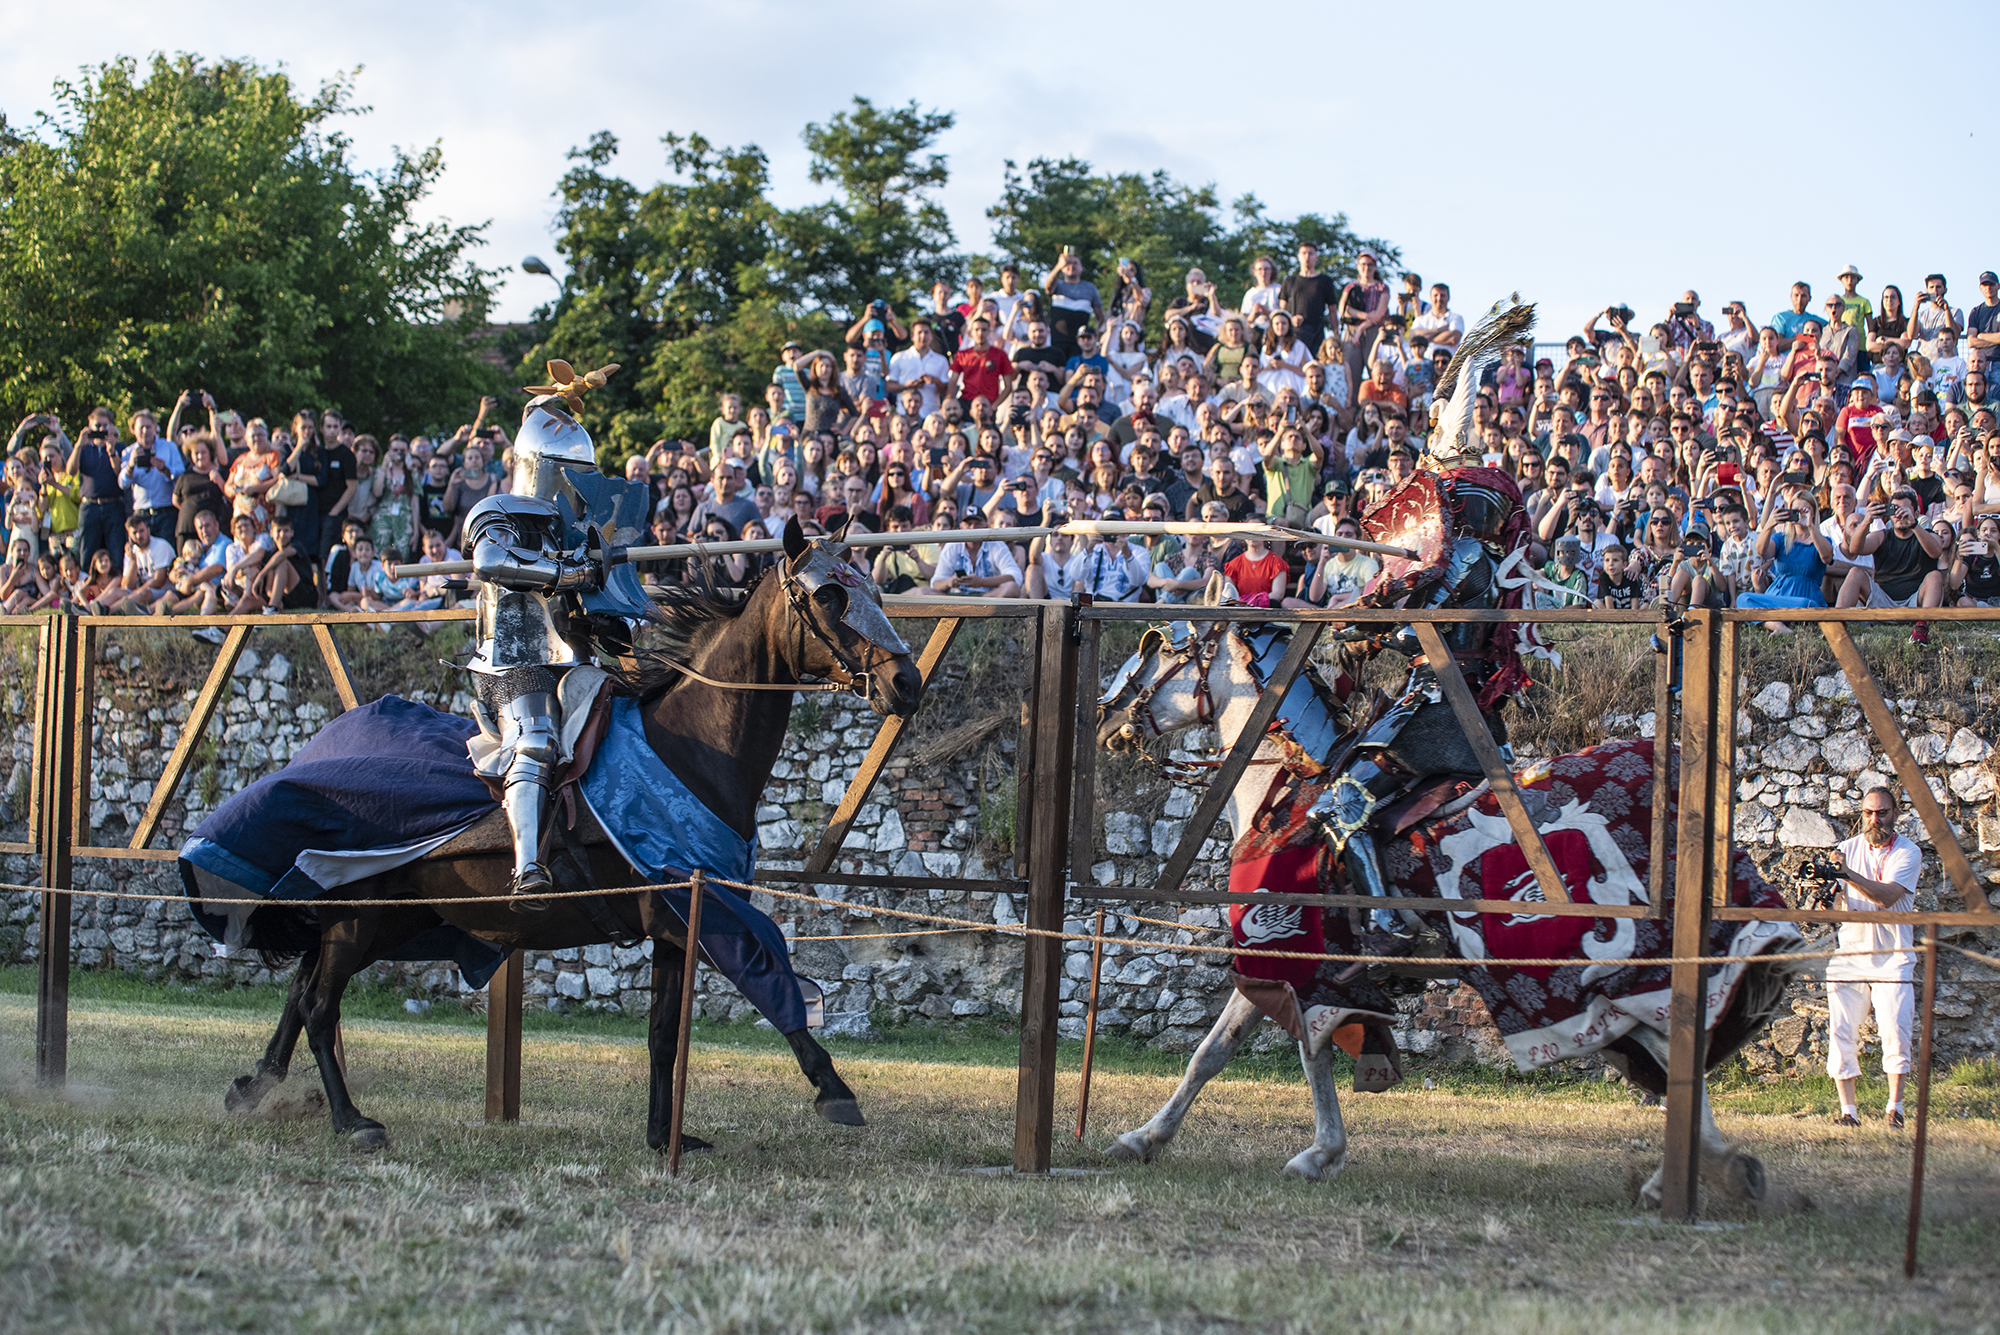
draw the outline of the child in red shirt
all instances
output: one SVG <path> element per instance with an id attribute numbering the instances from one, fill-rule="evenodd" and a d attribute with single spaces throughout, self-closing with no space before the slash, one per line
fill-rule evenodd
<path id="1" fill-rule="evenodd" d="M 1258 594 L 1264 594 L 1273 607 L 1284 597 L 1289 565 L 1283 555 L 1269 551 L 1265 542 L 1255 538 L 1249 538 L 1245 552 L 1230 560 L 1224 567 L 1224 572 L 1235 585 L 1241 599 L 1248 601 Z"/>

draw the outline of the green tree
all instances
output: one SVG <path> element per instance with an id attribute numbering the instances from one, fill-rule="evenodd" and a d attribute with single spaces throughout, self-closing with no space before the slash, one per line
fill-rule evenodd
<path id="1" fill-rule="evenodd" d="M 825 125 L 809 124 L 801 135 L 810 154 L 809 179 L 816 184 L 835 184 L 840 193 L 829 201 L 784 213 L 776 225 L 784 251 L 774 265 L 787 297 L 799 304 L 847 314 L 850 321 L 872 300 L 885 299 L 902 310 L 925 299 L 934 280 L 956 281 L 964 258 L 950 250 L 956 241 L 947 216 L 933 194 L 949 177 L 945 155 L 926 152 L 956 120 L 949 112 L 923 112 L 914 101 L 902 108 L 878 109 L 867 98 L 855 97 L 852 109 L 834 114 Z"/>
<path id="2" fill-rule="evenodd" d="M 609 466 L 661 436 L 692 438 L 705 432 L 717 391 L 733 388 L 755 401 L 784 340 L 792 335 L 768 294 L 764 265 L 773 245 L 767 159 L 758 147 L 721 148 L 699 135 L 663 137 L 668 165 L 675 178 L 642 191 L 610 170 L 620 148 L 616 137 L 602 131 L 569 155 L 574 164 L 559 183 L 558 248 L 570 265 L 561 299 L 537 314 L 547 334 L 524 355 L 518 375 L 539 380 L 546 359 L 560 357 L 581 368 L 617 362 L 622 370 L 585 403 L 584 418 Z M 745 302 L 762 298 L 759 317 L 743 314 Z"/>
<path id="3" fill-rule="evenodd" d="M 616 362 L 624 369 L 584 409 L 607 467 L 658 438 L 704 438 L 720 392 L 735 391 L 755 406 L 787 340 L 833 348 L 844 326 L 871 298 L 884 296 L 904 308 L 938 276 L 955 276 L 952 229 L 931 193 L 948 179 L 944 157 L 925 152 L 953 117 L 909 107 L 883 111 L 858 98 L 854 107 L 804 131 L 814 183 L 838 185 L 837 197 L 796 210 L 780 210 L 768 201 L 768 159 L 756 145 L 720 149 L 698 134 L 663 138 L 672 179 L 642 191 L 613 172 L 619 141 L 604 132 L 570 154 L 574 164 L 559 185 L 558 248 L 571 265 L 562 298 L 538 315 L 548 334 L 524 355 L 519 374 L 539 378 L 545 359 L 558 356 L 580 367 Z"/>
<path id="4" fill-rule="evenodd" d="M 1119 257 L 1138 261 L 1155 296 L 1146 337 L 1156 345 L 1163 332 L 1163 313 L 1188 268 L 1201 267 L 1218 286 L 1218 298 L 1233 306 L 1250 282 L 1249 265 L 1258 254 L 1271 254 L 1285 273 L 1299 242 L 1310 238 L 1322 247 L 1322 269 L 1339 280 L 1353 277 L 1353 261 L 1362 249 L 1371 249 L 1391 268 L 1401 253 L 1385 242 L 1355 236 L 1345 215 L 1305 215 L 1289 220 L 1272 219 L 1254 195 L 1246 194 L 1232 203 L 1233 226 L 1225 226 L 1215 186 L 1189 186 L 1163 172 L 1098 174 L 1083 160 L 1036 158 L 1023 171 L 1007 161 L 1001 199 L 987 210 L 1001 255 L 1020 264 L 1026 284 L 1036 286 L 1065 246 L 1074 246 L 1083 258 L 1085 273 L 1110 298 Z"/>
<path id="5" fill-rule="evenodd" d="M 170 403 L 182 388 L 207 389 L 221 403 L 272 417 L 317 404 L 337 407 L 359 423 L 429 429 L 467 419 L 479 396 L 499 386 L 466 343 L 489 309 L 491 273 L 469 260 L 483 227 L 417 222 L 416 209 L 444 169 L 435 144 L 375 174 L 357 169 L 334 118 L 357 113 L 345 78 L 302 98 L 288 77 L 246 61 L 154 56 L 142 79 L 137 61 L 117 60 L 55 87 L 57 111 L 27 131 L 0 134 L 0 418 L 47 410 L 74 422 L 97 401 L 123 410 Z"/>

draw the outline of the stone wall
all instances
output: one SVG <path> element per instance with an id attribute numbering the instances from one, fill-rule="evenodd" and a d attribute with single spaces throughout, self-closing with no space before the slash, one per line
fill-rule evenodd
<path id="1" fill-rule="evenodd" d="M 1020 906 L 1011 895 L 922 885 L 923 880 L 1016 875 L 1010 852 L 1016 792 L 1014 719 L 987 716 L 980 727 L 950 729 L 961 741 L 940 751 L 937 727 L 889 769 L 847 836 L 838 870 L 908 877 L 914 891 L 817 890 L 862 907 L 834 908 L 761 894 L 757 898 L 793 940 L 798 970 L 824 984 L 835 1031 L 864 1034 L 872 1024 L 1018 1014 L 1021 986 L 1019 941 L 991 932 L 888 936 L 933 928 L 871 913 L 886 906 L 998 926 L 1019 921 Z M 1737 836 L 1782 884 L 1805 851 L 1823 849 L 1845 834 L 1862 791 L 1891 771 L 1837 674 L 1796 692 L 1783 682 L 1742 684 Z M 1169 1050 L 1191 1049 L 1227 999 L 1226 956 L 1179 953 L 1166 946 L 1227 944 L 1214 907 L 1131 906 L 1157 922 L 1111 912 L 1106 929 L 1127 940 L 1106 947 L 1100 999 L 1102 1028 Z M 78 861 L 77 884 L 102 895 L 76 901 L 75 962 L 179 979 L 272 980 L 259 959 L 223 957 L 177 903 L 140 901 L 131 895 L 178 893 L 172 863 Z M 221 799 L 287 760 L 331 713 L 323 691 L 302 682 L 284 653 L 246 650 L 231 681 L 231 697 L 155 842 L 171 847 Z M 195 691 L 161 684 L 111 644 L 100 668 L 89 824 L 94 842 L 125 843 L 184 721 Z M 875 718 L 807 701 L 796 713 L 757 820 L 762 867 L 797 870 L 876 732 Z M 1893 701 L 1933 790 L 1983 855 L 2000 849 L 1991 749 L 1966 701 Z M 1093 881 L 1102 886 L 1150 886 L 1195 805 L 1192 793 L 1107 763 L 1100 782 Z M 650 947 L 602 946 L 529 955 L 527 992 L 533 1005 L 643 1011 L 650 987 Z M 1406 1050 L 1454 1059 L 1501 1061 L 1505 1056 L 1472 990 L 1443 982 L 1403 986 L 1398 1034 Z M 1941 971 L 1939 1053 L 1945 1059 L 2000 1051 L 1994 974 L 1950 957 Z M 1789 1013 L 1748 1059 L 1767 1074 L 1815 1068 L 1825 1055 L 1824 996 L 1807 981 L 1792 988 Z M 32 745 L 32 666 L 8 656 L 0 668 L 29 675 L 0 689 L 13 755 L 1 760 L 13 839 L 21 839 Z M 1088 989 L 1089 945 L 1065 944 L 1060 1029 L 1080 1034 Z M 377 973 L 418 998 L 448 998 L 461 991 L 455 972 L 443 966 L 378 966 Z M 33 959 L 34 896 L 9 892 L 0 959 Z M 750 1009 L 728 984 L 703 972 L 698 991 L 704 1015 L 738 1019 Z M 976 719 L 991 701 L 956 698 L 947 675 L 926 707 L 949 719 Z M 1209 839 L 1188 888 L 1224 889 L 1223 844 Z M 1960 907 L 1927 856 L 1919 906 Z M 1652 715 L 1608 715 L 1605 735 L 1651 735 Z M 31 858 L 5 858 L 5 879 L 31 883 L 39 871 Z M 1079 900 L 1067 928 L 1087 932 L 1095 904 Z M 432 701 L 456 712 L 470 708 L 462 694 Z M 1903 827 L 1923 843 L 1913 817 Z"/>

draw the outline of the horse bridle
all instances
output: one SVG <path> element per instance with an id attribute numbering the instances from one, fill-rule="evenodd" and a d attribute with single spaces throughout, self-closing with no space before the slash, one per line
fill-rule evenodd
<path id="1" fill-rule="evenodd" d="M 1151 702 L 1160 689 L 1191 664 L 1197 669 L 1194 680 L 1195 727 L 1205 725 L 1214 719 L 1214 701 L 1208 679 L 1214 658 L 1227 632 L 1227 623 L 1216 621 L 1204 634 L 1192 634 L 1178 645 L 1156 630 L 1148 631 L 1148 636 L 1159 634 L 1162 647 L 1157 651 L 1168 665 L 1155 679 L 1139 689 L 1123 711 L 1130 725 L 1144 724 L 1155 738 L 1165 735 L 1151 712 Z M 1115 693 L 1102 702 L 1107 705 L 1117 697 Z M 1122 693 L 1124 686 L 1122 682 L 1117 693 Z"/>
<path id="2" fill-rule="evenodd" d="M 822 692 L 847 690 L 866 701 L 872 688 L 872 675 L 866 666 L 852 657 L 820 626 L 812 608 L 813 592 L 785 562 L 776 566 L 780 585 L 798 626 L 796 639 L 797 649 L 793 657 L 794 667 L 803 657 L 806 633 L 810 631 L 833 657 L 836 671 L 844 674 L 844 679 L 827 674 L 828 680 L 812 682 L 784 683 L 729 682 L 707 677 L 680 660 L 665 658 L 666 662 L 694 680 L 717 689 L 745 691 Z M 842 584 L 847 596 L 853 597 L 853 590 Z"/>
<path id="3" fill-rule="evenodd" d="M 1177 643 L 1162 635 L 1161 658 L 1173 660 L 1152 682 L 1141 688 L 1123 711 L 1128 726 L 1145 725 L 1156 738 L 1164 735 L 1149 707 L 1156 693 L 1186 667 L 1196 666 L 1194 726 L 1203 726 L 1215 720 L 1214 696 L 1209 680 L 1215 656 L 1229 636 L 1229 622 L 1212 622 L 1208 631 Z M 1140 747 L 1139 752 L 1167 782 L 1196 787 L 1208 781 L 1208 772 L 1221 768 L 1225 760 L 1179 760 L 1158 758 Z M 1126 688 L 1123 682 L 1099 702 L 1107 707 Z M 1270 764 L 1288 766 L 1288 759 L 1251 759 L 1251 765 Z M 1148 635 L 1161 634 L 1156 627 Z"/>
<path id="4" fill-rule="evenodd" d="M 835 639 L 820 626 L 811 606 L 815 594 L 782 562 L 779 566 L 780 585 L 798 625 L 796 663 L 802 661 L 806 631 L 810 632 L 833 657 L 836 670 L 847 674 L 844 681 L 829 674 L 827 681 L 802 685 L 793 689 L 812 690 L 851 690 L 858 698 L 867 699 L 872 686 L 872 679 L 867 667 L 849 656 Z M 850 598 L 854 593 L 843 585 L 844 590 Z"/>

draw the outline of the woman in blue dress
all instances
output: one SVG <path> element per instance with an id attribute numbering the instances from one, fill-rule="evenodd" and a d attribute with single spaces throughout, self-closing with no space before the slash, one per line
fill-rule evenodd
<path id="1" fill-rule="evenodd" d="M 1744 592 L 1738 596 L 1738 607 L 1765 609 L 1824 607 L 1823 578 L 1834 557 L 1833 546 L 1818 526 L 1809 474 L 1789 473 L 1780 476 L 1781 498 L 1765 505 L 1758 532 L 1760 557 L 1772 561 L 1772 579 L 1764 592 Z M 1790 627 L 1775 619 L 1762 623 L 1775 634 L 1792 634 Z"/>

